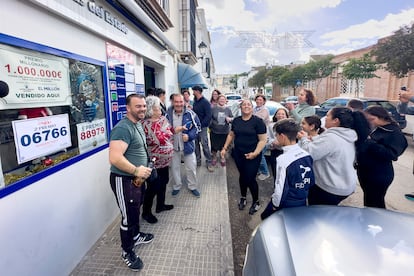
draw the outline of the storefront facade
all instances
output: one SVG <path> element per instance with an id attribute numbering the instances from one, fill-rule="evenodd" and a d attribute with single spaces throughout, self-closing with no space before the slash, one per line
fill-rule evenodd
<path id="1" fill-rule="evenodd" d="M 0 217 L 0 270 L 2 275 L 68 275 L 83 256 L 113 221 L 119 212 L 109 184 L 108 139 L 111 128 L 126 114 L 125 99 L 129 93 L 145 93 L 145 72 L 152 72 L 151 78 L 157 87 L 165 87 L 168 94 L 178 91 L 177 78 L 177 63 L 161 43 L 152 38 L 107 1 L 65 0 L 56 1 L 36 0 L 26 1 L 4 0 L 0 12 L 3 22 L 0 26 L 0 89 L 0 150 L 1 156 L 0 207 L 2 211 Z"/>

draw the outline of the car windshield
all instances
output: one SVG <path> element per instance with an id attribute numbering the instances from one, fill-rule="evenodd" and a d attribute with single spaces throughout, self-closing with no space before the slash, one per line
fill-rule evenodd
<path id="1" fill-rule="evenodd" d="M 349 100 L 350 99 L 330 99 L 325 102 L 321 104 L 321 107 L 325 108 L 329 108 L 329 109 L 336 106 L 346 106 L 346 105 Z"/>

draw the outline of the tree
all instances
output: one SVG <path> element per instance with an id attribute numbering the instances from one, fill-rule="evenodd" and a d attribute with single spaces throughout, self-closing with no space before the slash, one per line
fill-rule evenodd
<path id="1" fill-rule="evenodd" d="M 305 78 L 305 66 L 297 66 L 292 69 L 291 70 L 284 73 L 280 76 L 280 81 L 282 86 L 291 86 L 293 89 L 293 95 L 296 95 L 296 89 L 300 86 L 301 86 Z"/>
<path id="2" fill-rule="evenodd" d="M 334 57 L 333 55 L 328 55 L 320 59 L 313 61 L 311 61 L 304 65 L 305 67 L 305 73 L 304 79 L 308 81 L 314 80 L 317 81 L 316 85 L 316 89 L 315 93 L 318 89 L 318 87 L 322 80 L 332 74 L 333 70 L 335 69 L 337 65 L 331 62 Z"/>
<path id="3" fill-rule="evenodd" d="M 357 89 L 356 92 L 356 96 L 359 97 L 359 84 L 362 79 L 367 79 L 375 77 L 379 78 L 375 73 L 380 67 L 376 62 L 372 60 L 371 56 L 368 54 L 364 54 L 364 56 L 358 59 L 352 58 L 348 61 L 348 63 L 342 66 L 343 70 L 343 75 L 346 79 L 355 80 Z"/>
<path id="4" fill-rule="evenodd" d="M 371 51 L 371 54 L 376 57 L 376 61 L 382 64 L 386 64 L 384 68 L 391 73 L 400 78 L 406 76 L 408 72 L 414 70 L 414 23 L 410 26 L 403 26 L 391 36 L 378 43 L 376 47 Z"/>
<path id="5" fill-rule="evenodd" d="M 273 68 L 266 72 L 266 79 L 277 85 L 281 85 L 280 77 L 284 74 L 284 73 L 289 71 L 286 67 L 280 66 L 274 66 Z"/>
<path id="6" fill-rule="evenodd" d="M 259 88 L 264 87 L 264 86 L 266 82 L 266 69 L 264 68 L 262 69 L 260 69 L 253 77 L 249 79 L 248 84 L 251 87 L 257 87 Z"/>

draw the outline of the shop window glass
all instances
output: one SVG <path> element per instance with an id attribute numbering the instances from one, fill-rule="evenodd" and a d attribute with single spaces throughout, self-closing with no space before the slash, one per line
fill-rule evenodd
<path id="1" fill-rule="evenodd" d="M 105 95 L 104 90 L 104 66 L 82 61 L 0 43 L 0 70 L 4 70 L 0 76 L 0 148 L 1 160 L 0 189 L 6 189 L 17 182 L 28 178 L 79 155 L 98 149 L 108 143 Z"/>

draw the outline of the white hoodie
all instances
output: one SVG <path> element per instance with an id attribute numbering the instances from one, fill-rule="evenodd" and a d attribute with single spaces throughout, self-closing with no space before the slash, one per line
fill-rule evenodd
<path id="1" fill-rule="evenodd" d="M 357 175 L 353 165 L 355 157 L 355 147 L 354 143 L 357 139 L 357 134 L 353 129 L 341 127 L 332 127 L 325 130 L 323 133 L 316 137 L 311 141 L 304 137 L 300 140 L 300 146 L 310 154 L 314 161 L 313 165 L 315 176 L 315 184 L 324 190 L 335 195 L 346 196 L 351 195 L 355 190 L 357 179 Z"/>

